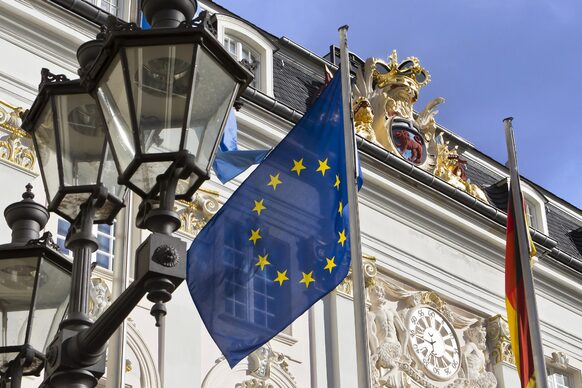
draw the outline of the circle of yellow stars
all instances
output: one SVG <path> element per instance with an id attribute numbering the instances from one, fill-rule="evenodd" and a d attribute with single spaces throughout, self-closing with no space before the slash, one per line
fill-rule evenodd
<path id="1" fill-rule="evenodd" d="M 294 172 L 300 177 L 302 172 L 308 168 L 304 163 L 304 159 L 301 158 L 297 160 L 293 159 L 293 165 L 289 171 Z M 264 271 L 266 266 L 271 265 L 268 252 L 258 256 L 255 266 L 259 267 L 261 271 Z M 254 206 L 251 210 L 261 217 L 262 212 L 268 210 L 263 197 L 259 200 L 254 200 Z M 304 284 L 307 289 L 308 287 L 317 280 L 313 276 L 313 270 L 308 273 L 302 271 L 302 278 L 299 283 Z M 273 191 L 276 191 L 277 187 L 283 183 L 280 178 L 280 173 L 273 175 L 269 175 L 269 179 L 267 186 L 272 187 Z M 285 282 L 290 280 L 287 274 L 288 270 L 280 271 L 277 270 L 277 276 L 273 281 L 282 286 Z M 327 171 L 331 169 L 328 163 L 328 158 L 318 161 L 319 166 L 315 171 L 320 173 L 324 177 Z M 251 234 L 248 240 L 252 242 L 255 247 L 258 240 L 263 238 L 260 233 L 262 229 L 258 228 L 256 229 L 251 229 Z M 331 274 L 337 265 L 335 262 L 335 256 L 325 258 L 327 264 L 322 268 Z M 341 232 L 338 232 L 338 238 L 337 243 L 343 247 L 347 239 L 345 227 Z M 333 186 L 336 190 L 340 190 L 341 181 L 339 175 L 335 174 L 335 182 Z M 338 215 L 343 216 L 344 205 L 340 199 L 338 206 Z"/>

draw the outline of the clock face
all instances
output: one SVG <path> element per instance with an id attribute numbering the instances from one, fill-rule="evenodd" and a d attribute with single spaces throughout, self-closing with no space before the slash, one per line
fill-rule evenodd
<path id="1" fill-rule="evenodd" d="M 453 329 L 449 323 L 435 310 L 429 307 L 417 307 L 411 311 L 408 321 L 408 329 L 410 337 L 410 344 L 412 352 L 420 363 L 422 364 L 430 376 L 439 380 L 445 380 L 451 378 L 459 370 L 460 364 L 460 357 L 459 342 Z"/>

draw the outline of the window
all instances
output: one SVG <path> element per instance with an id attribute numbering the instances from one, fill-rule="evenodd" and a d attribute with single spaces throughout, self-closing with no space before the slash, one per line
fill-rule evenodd
<path id="1" fill-rule="evenodd" d="M 528 224 L 535 229 L 539 229 L 539 223 L 535 207 L 532 203 L 527 201 L 527 198 L 526 200 L 526 212 Z"/>
<path id="2" fill-rule="evenodd" d="M 217 23 L 217 38 L 231 54 L 234 57 L 239 61 L 243 61 L 251 70 L 255 76 L 251 86 L 259 90 L 269 96 L 274 96 L 273 87 L 273 52 L 276 48 L 271 41 L 263 33 L 244 21 L 228 15 L 217 13 L 215 16 Z"/>
<path id="3" fill-rule="evenodd" d="M 276 277 L 271 268 L 267 266 L 264 271 L 258 272 L 249 283 L 247 276 L 233 276 L 225 280 L 227 286 L 225 305 L 225 312 L 234 317 L 246 322 L 251 322 L 258 326 L 269 328 L 275 316 L 274 311 L 275 298 L 269 295 L 273 293 L 268 291 L 277 285 L 270 279 Z M 239 252 L 233 251 L 226 263 L 227 266 L 240 268 L 241 264 L 237 262 L 240 257 L 246 257 Z"/>
<path id="4" fill-rule="evenodd" d="M 239 61 L 242 61 L 245 66 L 250 70 L 251 70 L 255 77 L 250 85 L 255 88 L 260 89 L 261 85 L 260 84 L 261 66 L 260 55 L 247 44 L 229 35 L 224 35 L 224 45 L 228 52 Z"/>
<path id="5" fill-rule="evenodd" d="M 99 224 L 97 227 L 97 235 L 98 249 L 96 253 L 96 260 L 98 265 L 104 268 L 111 269 L 113 265 L 114 247 L 115 238 L 114 229 L 115 229 L 114 225 L 103 224 Z"/>
<path id="6" fill-rule="evenodd" d="M 120 0 L 87 0 L 88 2 L 109 13 L 116 16 L 121 16 L 119 15 L 120 9 Z"/>
<path id="7" fill-rule="evenodd" d="M 114 256 L 115 232 L 115 225 L 99 224 L 93 226 L 93 233 L 96 235 L 98 244 L 98 250 L 94 253 L 93 258 L 97 263 L 97 265 L 107 269 L 112 269 Z M 59 217 L 58 219 L 57 232 L 57 244 L 63 254 L 72 256 L 72 253 L 65 246 L 66 236 L 70 226 L 69 222 Z"/>
<path id="8" fill-rule="evenodd" d="M 548 366 L 547 370 L 548 380 L 548 386 L 552 388 L 575 388 L 573 377 L 565 371 L 552 367 Z"/>

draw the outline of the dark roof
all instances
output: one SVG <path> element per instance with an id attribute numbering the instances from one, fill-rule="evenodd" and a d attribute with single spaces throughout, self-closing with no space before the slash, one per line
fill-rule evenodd
<path id="1" fill-rule="evenodd" d="M 551 203 L 546 203 L 546 209 L 547 223 L 549 235 L 557 241 L 559 249 L 572 256 L 582 261 L 582 253 L 577 248 L 569 234 L 573 231 L 581 227 L 580 223 L 577 221 L 567 213 L 562 210 Z"/>
<path id="2" fill-rule="evenodd" d="M 319 73 L 313 71 L 301 65 L 291 56 L 287 55 L 281 51 L 276 51 L 273 56 L 273 62 L 274 92 L 275 98 L 298 111 L 305 112 L 309 103 L 320 89 L 324 81 L 324 70 L 322 66 Z"/>

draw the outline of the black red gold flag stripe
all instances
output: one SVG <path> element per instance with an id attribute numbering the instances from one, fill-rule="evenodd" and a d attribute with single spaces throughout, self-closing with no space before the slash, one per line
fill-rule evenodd
<path id="1" fill-rule="evenodd" d="M 506 258 L 505 271 L 506 305 L 511 342 L 516 364 L 520 379 L 522 388 L 536 388 L 535 371 L 527 310 L 524 281 L 523 280 L 523 269 L 521 265 L 518 238 L 516 231 L 514 214 L 515 210 L 510 194 L 507 212 Z M 531 270 L 527 268 L 524 270 Z"/>

